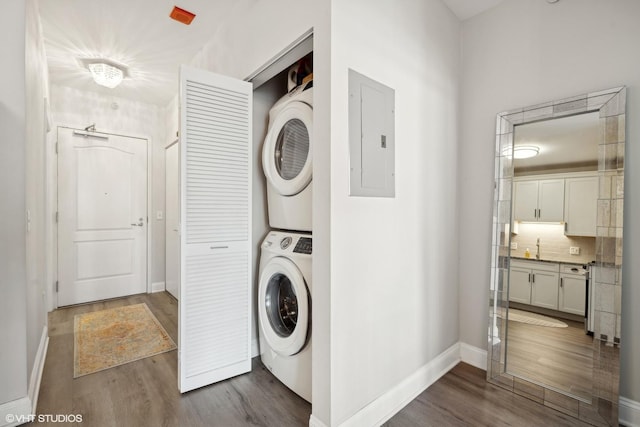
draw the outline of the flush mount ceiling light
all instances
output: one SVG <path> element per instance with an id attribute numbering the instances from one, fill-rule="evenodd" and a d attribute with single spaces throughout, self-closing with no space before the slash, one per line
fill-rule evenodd
<path id="1" fill-rule="evenodd" d="M 539 147 L 535 146 L 514 146 L 513 149 L 513 159 L 525 159 L 537 156 L 539 153 Z"/>
<path id="2" fill-rule="evenodd" d="M 111 60 L 100 58 L 81 58 L 79 60 L 83 66 L 87 68 L 91 73 L 93 80 L 99 85 L 110 88 L 114 88 L 120 84 L 125 77 L 128 77 L 128 71 L 126 67 Z"/>

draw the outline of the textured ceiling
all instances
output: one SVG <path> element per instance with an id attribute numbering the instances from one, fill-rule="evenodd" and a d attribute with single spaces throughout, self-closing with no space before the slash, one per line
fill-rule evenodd
<path id="1" fill-rule="evenodd" d="M 161 106 L 166 105 L 178 92 L 178 66 L 189 62 L 192 58 L 215 33 L 217 26 L 238 2 L 234 0 L 181 0 L 177 4 L 170 0 L 46 0 L 38 2 L 51 83 L 136 100 Z M 115 89 L 104 88 L 94 83 L 89 73 L 76 59 L 85 57 L 105 57 L 129 67 L 129 76 Z M 184 25 L 168 17 L 174 5 L 195 13 L 196 17 L 190 26 Z"/>

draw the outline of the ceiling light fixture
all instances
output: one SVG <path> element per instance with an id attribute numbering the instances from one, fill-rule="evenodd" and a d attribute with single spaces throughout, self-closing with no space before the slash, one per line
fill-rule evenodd
<path id="1" fill-rule="evenodd" d="M 513 159 L 525 159 L 534 157 L 538 155 L 540 150 L 538 146 L 515 146 L 513 149 Z"/>
<path id="2" fill-rule="evenodd" d="M 90 71 L 93 79 L 97 84 L 112 89 L 116 87 L 121 83 L 123 79 L 129 76 L 127 67 L 114 61 L 103 58 L 78 58 L 79 62 Z"/>
<path id="3" fill-rule="evenodd" d="M 123 71 L 118 67 L 102 62 L 93 63 L 87 65 L 95 82 L 100 85 L 110 88 L 114 88 L 120 84 L 124 77 Z"/>

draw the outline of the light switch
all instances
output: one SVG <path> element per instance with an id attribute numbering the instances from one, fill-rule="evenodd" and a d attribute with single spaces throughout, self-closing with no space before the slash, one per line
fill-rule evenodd
<path id="1" fill-rule="evenodd" d="M 156 219 L 158 220 L 162 220 L 163 218 L 163 211 L 158 210 L 156 215 Z"/>

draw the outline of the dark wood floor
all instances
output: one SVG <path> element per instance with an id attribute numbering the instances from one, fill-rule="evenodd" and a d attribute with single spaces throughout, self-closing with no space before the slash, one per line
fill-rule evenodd
<path id="1" fill-rule="evenodd" d="M 507 363 L 507 372 L 538 383 L 590 400 L 592 395 L 593 369 L 593 338 L 584 332 L 584 324 L 567 320 L 562 320 L 568 324 L 568 328 L 559 328 L 539 326 L 517 322 L 509 321 L 508 328 Z"/>
<path id="2" fill-rule="evenodd" d="M 137 296 L 56 310 L 49 315 L 50 341 L 41 385 L 37 414 L 82 414 L 84 426 L 98 427 L 107 426 L 218 426 L 225 427 L 262 426 L 267 427 L 308 426 L 311 406 L 280 383 L 260 364 L 259 358 L 253 359 L 253 372 L 181 395 L 177 388 L 177 351 L 169 352 L 96 373 L 73 379 L 73 317 L 77 314 L 114 307 L 145 302 L 177 343 L 177 303 L 171 296 L 164 293 Z M 586 424 L 485 382 L 485 371 L 461 363 L 413 401 L 384 425 L 388 427 L 439 426 L 582 426 Z M 34 424 L 60 426 L 62 423 Z"/>

